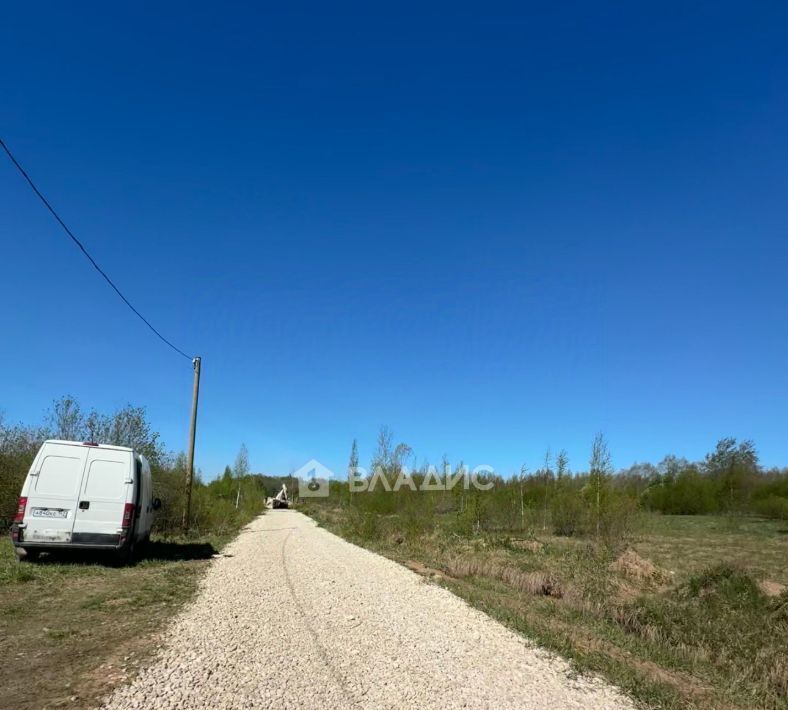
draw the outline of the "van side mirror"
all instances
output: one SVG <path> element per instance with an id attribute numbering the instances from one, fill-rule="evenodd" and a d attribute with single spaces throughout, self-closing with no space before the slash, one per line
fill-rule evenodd
<path id="1" fill-rule="evenodd" d="M 151 506 L 154 511 L 160 509 L 162 504 L 160 499 L 158 498 L 154 498 L 151 503 Z"/>

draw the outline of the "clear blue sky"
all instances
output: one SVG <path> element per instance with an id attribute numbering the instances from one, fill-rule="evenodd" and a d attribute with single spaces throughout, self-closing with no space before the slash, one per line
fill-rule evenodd
<path id="1" fill-rule="evenodd" d="M 9 3 L 0 30 L 0 124 L 2 135 L 64 218 L 137 306 L 179 347 L 204 357 L 197 463 L 207 476 L 216 475 L 246 441 L 254 469 L 283 473 L 313 456 L 334 469 L 344 467 L 354 436 L 366 463 L 383 422 L 423 458 L 491 464 L 508 475 L 524 462 L 534 469 L 547 446 L 568 449 L 573 467 L 584 468 L 594 432 L 606 432 L 617 467 L 674 453 L 697 459 L 724 435 L 754 438 L 765 464 L 788 464 L 786 427 L 788 268 L 788 10 L 783 3 L 622 3 L 332 4 L 100 3 Z M 0 155 L 0 298 L 3 304 L 0 352 L 0 407 L 9 421 L 38 421 L 53 398 L 72 392 L 85 406 L 108 410 L 128 402 L 145 405 L 169 448 L 186 446 L 192 366 L 153 338 L 99 278 Z"/>

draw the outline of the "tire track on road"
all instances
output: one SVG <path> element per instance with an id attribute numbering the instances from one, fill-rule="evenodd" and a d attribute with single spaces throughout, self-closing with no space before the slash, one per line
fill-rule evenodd
<path id="1" fill-rule="evenodd" d="M 320 640 L 319 635 L 310 621 L 305 609 L 296 592 L 293 580 L 288 569 L 286 551 L 287 544 L 293 534 L 294 528 L 291 528 L 283 540 L 281 547 L 281 563 L 286 583 L 300 619 L 311 638 L 315 647 L 331 676 L 343 692 L 350 703 L 355 707 L 361 707 L 344 675 L 335 665 L 332 661 L 328 651 Z"/>

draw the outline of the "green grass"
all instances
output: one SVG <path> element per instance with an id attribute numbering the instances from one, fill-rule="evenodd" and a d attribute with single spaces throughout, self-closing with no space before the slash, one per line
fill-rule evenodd
<path id="1" fill-rule="evenodd" d="M 457 535 L 452 514 L 441 516 L 418 536 L 407 535 L 408 523 L 391 516 L 357 520 L 343 508 L 313 505 L 305 510 L 328 528 L 403 563 L 436 573 L 432 578 L 498 620 L 569 659 L 578 670 L 597 672 L 626 690 L 648 708 L 787 708 L 788 699 L 788 592 L 768 597 L 761 588 L 765 581 L 771 582 L 771 595 L 788 583 L 788 529 L 785 523 L 750 517 L 641 515 L 628 547 L 638 555 L 619 569 L 609 567 L 625 549 L 598 547 L 587 540 L 529 533 L 521 540 L 517 531 L 483 535 Z"/>
<path id="2" fill-rule="evenodd" d="M 753 573 L 767 577 L 788 586 L 788 522 L 741 516 L 664 516 L 653 514 L 642 516 L 640 530 L 635 540 L 635 547 L 657 564 L 675 572 L 679 581 L 706 568 L 723 563 L 728 563 L 749 568 Z"/>
<path id="3" fill-rule="evenodd" d="M 0 669 L 0 708 L 92 707 L 117 684 L 132 676 L 156 649 L 157 637 L 169 620 L 196 593 L 198 581 L 212 555 L 234 536 L 229 531 L 226 535 L 184 539 L 154 540 L 142 559 L 133 567 L 117 567 L 98 557 L 83 555 L 18 563 L 8 538 L 0 539 L 0 636 L 3 640 L 4 657 Z"/>

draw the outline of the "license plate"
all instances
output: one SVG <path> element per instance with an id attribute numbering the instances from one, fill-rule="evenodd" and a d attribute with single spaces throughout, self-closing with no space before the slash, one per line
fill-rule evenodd
<path id="1" fill-rule="evenodd" d="M 61 543 L 69 543 L 71 540 L 71 532 L 67 530 L 37 529 L 29 530 L 25 535 L 25 539 L 34 542 Z"/>
<path id="2" fill-rule="evenodd" d="M 32 517 L 45 518 L 57 518 L 64 519 L 68 517 L 69 509 L 33 508 L 32 508 L 30 512 Z"/>

